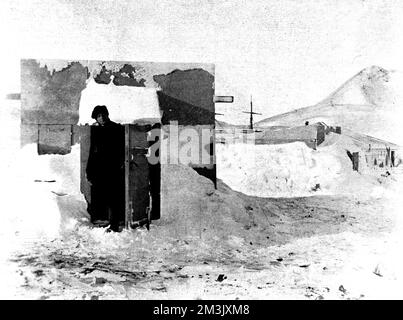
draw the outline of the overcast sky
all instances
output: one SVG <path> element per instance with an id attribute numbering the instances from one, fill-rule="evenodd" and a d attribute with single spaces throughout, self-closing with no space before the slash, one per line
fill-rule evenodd
<path id="1" fill-rule="evenodd" d="M 154 0 L 99 1 L 68 0 L 50 1 L 1 1 L 0 14 L 2 53 L 2 92 L 19 92 L 19 58 L 85 59 L 145 61 L 204 62 L 216 64 L 216 95 L 235 95 L 235 104 L 216 104 L 216 111 L 226 114 L 216 119 L 237 123 L 248 123 L 248 115 L 240 112 L 248 109 L 249 97 L 252 93 L 256 111 L 264 114 L 258 120 L 294 109 L 314 104 L 323 99 L 349 78 L 365 67 L 376 65 L 389 69 L 403 70 L 403 1 L 336 0 L 260 1 L 210 1 L 204 0 L 158 1 Z"/>

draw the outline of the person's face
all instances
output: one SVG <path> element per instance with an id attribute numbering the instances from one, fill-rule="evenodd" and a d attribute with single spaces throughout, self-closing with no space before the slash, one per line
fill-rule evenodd
<path id="1" fill-rule="evenodd" d="M 96 120 L 99 125 L 102 126 L 107 122 L 108 118 L 108 116 L 102 113 L 101 113 L 97 115 Z"/>

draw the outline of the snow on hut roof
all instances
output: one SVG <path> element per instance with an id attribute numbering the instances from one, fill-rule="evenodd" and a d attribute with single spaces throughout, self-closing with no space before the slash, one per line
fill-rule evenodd
<path id="1" fill-rule="evenodd" d="M 109 116 L 112 121 L 123 123 L 132 123 L 140 119 L 146 119 L 152 122 L 160 122 L 161 116 L 157 94 L 157 89 L 153 88 L 138 87 L 120 86 L 114 85 L 112 80 L 109 85 L 103 84 L 98 84 L 91 78 L 86 87 L 81 94 L 79 113 L 79 124 L 91 124 L 95 121 L 91 117 L 92 110 L 97 105 L 103 105 L 107 106 L 109 112 Z"/>

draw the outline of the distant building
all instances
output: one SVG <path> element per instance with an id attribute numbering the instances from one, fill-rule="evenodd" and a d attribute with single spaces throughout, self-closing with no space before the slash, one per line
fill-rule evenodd
<path id="1" fill-rule="evenodd" d="M 373 145 L 369 144 L 367 149 L 364 154 L 366 162 L 368 166 L 385 167 L 394 167 L 399 165 L 401 161 L 398 154 L 398 147 L 393 145 Z"/>

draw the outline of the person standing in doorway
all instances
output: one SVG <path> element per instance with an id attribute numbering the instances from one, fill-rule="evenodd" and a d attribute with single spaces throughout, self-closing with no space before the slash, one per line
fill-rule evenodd
<path id="1" fill-rule="evenodd" d="M 120 225 L 124 220 L 124 127 L 121 125 L 110 120 L 107 107 L 103 105 L 97 105 L 93 110 L 91 117 L 97 122 L 91 127 L 91 142 L 88 160 L 86 170 L 86 175 L 91 187 L 91 203 L 89 207 L 89 212 L 91 216 L 91 221 L 95 224 L 100 221 L 109 221 L 109 227 L 106 231 L 120 231 Z"/>

